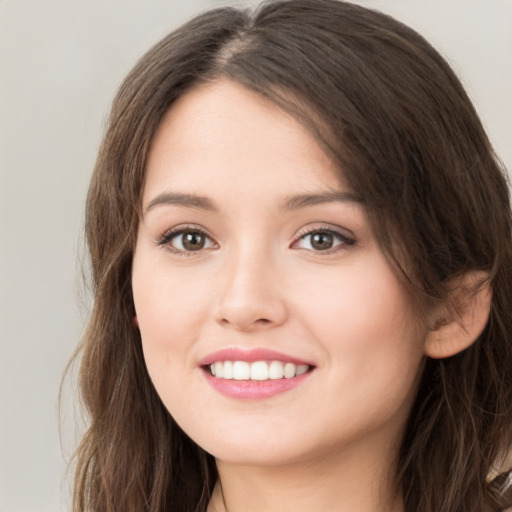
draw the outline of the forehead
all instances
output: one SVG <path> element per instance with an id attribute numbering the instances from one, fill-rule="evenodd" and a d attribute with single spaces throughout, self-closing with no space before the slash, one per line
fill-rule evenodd
<path id="1" fill-rule="evenodd" d="M 292 116 L 266 98 L 234 82 L 225 79 L 210 83 L 202 83 L 190 90 L 175 102 L 164 117 L 153 141 L 147 165 L 145 196 L 165 186 L 192 188 L 199 186 L 213 190 L 221 186 L 259 186 L 272 183 L 290 187 L 320 189 L 344 188 L 339 171 L 308 130 Z"/>

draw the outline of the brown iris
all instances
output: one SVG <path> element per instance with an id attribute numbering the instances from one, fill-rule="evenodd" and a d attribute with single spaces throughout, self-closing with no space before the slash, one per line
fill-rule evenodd
<path id="1" fill-rule="evenodd" d="M 316 233 L 311 235 L 311 244 L 312 248 L 320 251 L 327 250 L 333 247 L 334 240 L 334 236 L 329 233 L 322 232 Z"/>
<path id="2" fill-rule="evenodd" d="M 184 249 L 188 251 L 197 251 L 203 249 L 205 245 L 206 239 L 205 235 L 199 232 L 187 232 L 182 235 L 182 244 Z"/>

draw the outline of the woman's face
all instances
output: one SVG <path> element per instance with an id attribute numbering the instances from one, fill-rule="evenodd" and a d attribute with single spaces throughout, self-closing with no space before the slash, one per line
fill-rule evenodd
<path id="1" fill-rule="evenodd" d="M 179 99 L 166 115 L 155 138 L 148 163 L 141 220 L 133 266 L 133 294 L 148 372 L 163 402 L 182 429 L 203 448 L 222 461 L 247 464 L 279 464 L 316 459 L 343 453 L 346 449 L 376 450 L 397 441 L 409 412 L 422 359 L 426 332 L 416 319 L 407 296 L 376 243 L 359 199 L 337 176 L 333 165 L 304 127 L 267 100 L 230 81 L 198 86 Z"/>

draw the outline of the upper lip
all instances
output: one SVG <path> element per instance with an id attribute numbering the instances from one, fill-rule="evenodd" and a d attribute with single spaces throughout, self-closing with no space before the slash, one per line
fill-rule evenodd
<path id="1" fill-rule="evenodd" d="M 278 360 L 286 363 L 289 362 L 298 365 L 304 365 L 315 366 L 309 362 L 296 357 L 281 353 L 274 350 L 263 348 L 255 348 L 249 349 L 235 347 L 231 348 L 225 348 L 207 355 L 199 361 L 198 366 L 206 366 L 215 362 L 226 361 L 241 361 L 252 362 L 266 360 Z"/>

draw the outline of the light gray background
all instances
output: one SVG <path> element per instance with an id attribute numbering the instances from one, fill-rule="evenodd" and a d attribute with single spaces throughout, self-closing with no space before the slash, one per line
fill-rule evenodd
<path id="1" fill-rule="evenodd" d="M 80 425 L 74 420 L 72 379 L 65 386 L 61 443 L 59 437 L 57 406 L 60 378 L 79 338 L 87 310 L 80 306 L 77 290 L 83 205 L 89 178 L 111 99 L 120 81 L 138 57 L 167 32 L 199 10 L 222 4 L 217 0 L 118 1 L 0 1 L 0 512 L 53 512 L 70 510 L 69 492 L 70 480 L 65 471 Z M 358 2 L 383 10 L 412 25 L 430 39 L 451 61 L 471 95 L 499 154 L 512 169 L 512 0 L 368 0 Z"/>

